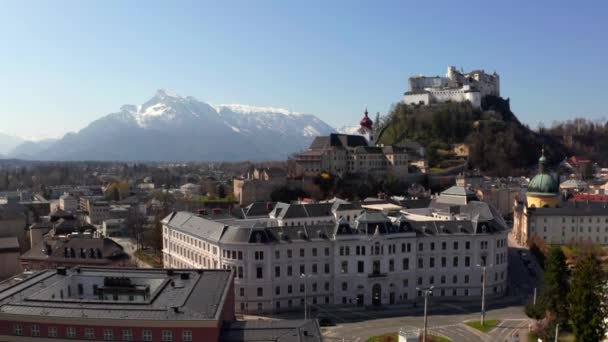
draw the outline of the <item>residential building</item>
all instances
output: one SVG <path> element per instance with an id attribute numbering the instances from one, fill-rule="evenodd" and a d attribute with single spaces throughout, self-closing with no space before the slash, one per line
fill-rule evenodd
<path id="1" fill-rule="evenodd" d="M 201 195 L 201 187 L 199 184 L 187 183 L 181 186 L 180 187 L 180 192 L 184 194 L 186 196 L 194 196 Z"/>
<path id="2" fill-rule="evenodd" d="M 72 234 L 66 235 L 47 236 L 40 242 L 19 258 L 26 269 L 35 270 L 51 269 L 59 266 L 70 267 L 78 265 L 127 267 L 131 265 L 128 255 L 119 244 L 108 238 L 94 238 L 89 234 Z"/>
<path id="3" fill-rule="evenodd" d="M 0 341 L 71 341 L 76 340 L 189 342 L 194 341 L 220 341 L 224 322 L 235 321 L 234 304 L 234 290 L 231 271 L 225 270 L 179 270 L 89 267 L 77 267 L 69 270 L 61 268 L 31 273 L 22 280 L 0 283 L 0 307 Z"/>
<path id="4" fill-rule="evenodd" d="M 30 245 L 26 233 L 26 229 L 28 226 L 28 217 L 26 214 L 26 209 L 23 205 L 11 201 L 5 204 L 0 204 L 0 238 L 7 237 L 17 237 L 21 251 L 26 251 Z"/>
<path id="5" fill-rule="evenodd" d="M 271 192 L 278 187 L 287 185 L 287 181 L 286 172 L 282 169 L 274 167 L 270 168 L 266 167 L 256 167 L 251 170 L 245 175 L 242 177 L 235 177 L 233 180 L 233 193 L 240 205 L 248 205 L 255 202 L 264 202 L 271 201 Z"/>
<path id="6" fill-rule="evenodd" d="M 79 206 L 79 202 L 77 198 L 73 196 L 68 193 L 64 193 L 59 199 L 59 208 L 64 211 L 69 212 L 75 212 L 78 210 Z"/>
<path id="7" fill-rule="evenodd" d="M 120 237 L 126 235 L 125 228 L 126 230 L 126 219 L 122 218 L 123 219 L 108 219 L 103 221 L 102 226 L 102 233 L 104 237 Z"/>
<path id="8" fill-rule="evenodd" d="M 315 137 L 308 150 L 295 155 L 294 159 L 299 168 L 298 172 L 305 176 L 316 176 L 324 172 L 332 174 L 343 175 L 348 173 L 355 174 L 368 174 L 385 175 L 389 173 L 396 175 L 407 175 L 410 161 L 414 159 L 407 148 L 395 146 L 370 146 L 364 136 L 340 134 L 335 133 L 328 136 Z"/>
<path id="9" fill-rule="evenodd" d="M 290 205 L 278 203 L 268 217 L 251 219 L 230 219 L 209 220 L 188 212 L 172 213 L 163 220 L 163 245 L 164 263 L 167 267 L 186 268 L 225 268 L 234 270 L 237 311 L 242 313 L 279 311 L 301 309 L 304 304 L 306 292 L 310 306 L 330 304 L 347 305 L 390 305 L 420 300 L 421 294 L 416 290 L 417 286 L 435 286 L 434 296 L 465 300 L 481 294 L 481 265 L 487 266 L 487 292 L 491 297 L 505 293 L 507 278 L 507 225 L 494 207 L 477 200 L 474 193 L 455 186 L 434 199 L 427 208 L 403 209 L 392 216 L 379 212 L 368 211 L 357 205 L 334 204 Z"/>
<path id="10" fill-rule="evenodd" d="M 19 261 L 20 249 L 19 243 L 16 237 L 6 237 L 4 238 L 0 238 L 0 280 L 3 280 L 21 272 L 22 270 L 21 265 Z"/>

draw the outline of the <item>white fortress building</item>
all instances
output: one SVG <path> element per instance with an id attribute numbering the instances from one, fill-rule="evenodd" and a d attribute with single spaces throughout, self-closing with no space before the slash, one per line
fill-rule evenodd
<path id="1" fill-rule="evenodd" d="M 371 306 L 411 303 L 420 300 L 422 295 L 416 288 L 434 286 L 433 296 L 454 300 L 471 300 L 481 295 L 482 268 L 477 265 L 486 265 L 486 295 L 500 297 L 507 289 L 507 226 L 495 208 L 476 199 L 474 194 L 462 188 L 452 187 L 433 200 L 429 207 L 418 209 L 400 209 L 387 212 L 365 210 L 368 205 L 341 201 L 332 203 L 302 204 L 279 203 L 269 215 L 243 219 L 229 218 L 211 220 L 186 212 L 174 212 L 163 220 L 163 243 L 164 267 L 171 268 L 233 269 L 235 274 L 236 311 L 242 313 L 275 312 L 289 310 L 303 310 L 305 301 L 310 308 L 324 305 Z"/>
<path id="2" fill-rule="evenodd" d="M 481 108 L 481 102 L 484 96 L 491 95 L 500 96 L 500 83 L 499 76 L 496 72 L 489 74 L 482 70 L 476 70 L 466 73 L 460 72 L 453 66 L 449 66 L 446 77 L 434 76 L 414 76 L 409 78 L 409 89 L 404 95 L 404 102 L 407 104 L 430 104 L 450 101 L 457 102 L 469 101 L 476 108 Z"/>

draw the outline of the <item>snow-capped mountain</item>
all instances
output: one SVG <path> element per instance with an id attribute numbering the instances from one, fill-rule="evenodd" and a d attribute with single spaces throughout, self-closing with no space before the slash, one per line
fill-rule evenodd
<path id="1" fill-rule="evenodd" d="M 359 130 L 362 128 L 359 126 L 342 126 L 337 129 L 338 134 L 339 133 L 353 135 L 361 135 L 361 133 Z"/>
<path id="2" fill-rule="evenodd" d="M 219 105 L 213 106 L 192 97 L 184 97 L 160 89 L 151 99 L 140 105 L 123 105 L 118 112 L 109 114 L 95 121 L 76 133 L 69 133 L 47 148 L 33 156 L 32 159 L 53 160 L 121 160 L 180 161 L 215 160 L 229 161 L 240 160 L 281 160 L 291 154 L 307 147 L 315 136 L 333 133 L 334 129 L 313 115 L 297 113 L 282 109 L 241 105 Z"/>

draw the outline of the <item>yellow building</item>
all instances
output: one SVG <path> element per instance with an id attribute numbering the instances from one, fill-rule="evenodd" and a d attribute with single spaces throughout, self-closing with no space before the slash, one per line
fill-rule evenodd
<path id="1" fill-rule="evenodd" d="M 513 213 L 513 234 L 516 240 L 522 244 L 527 244 L 532 236 L 530 224 L 533 220 L 530 216 L 535 216 L 537 208 L 557 208 L 561 207 L 561 198 L 559 192 L 559 183 L 546 171 L 546 159 L 543 149 L 539 162 L 539 173 L 531 179 L 528 185 L 525 202 L 521 203 L 515 202 Z"/>

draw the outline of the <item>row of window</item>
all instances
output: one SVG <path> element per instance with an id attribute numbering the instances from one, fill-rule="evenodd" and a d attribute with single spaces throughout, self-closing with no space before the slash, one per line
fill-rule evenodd
<path id="1" fill-rule="evenodd" d="M 170 230 L 170 236 L 180 241 L 196 247 L 201 248 L 206 251 L 211 252 L 215 255 L 217 254 L 217 247 L 213 246 L 210 244 L 198 239 L 189 236 L 180 232 L 174 230 Z M 169 235 L 167 227 L 165 227 L 164 230 L 165 234 Z"/>
<path id="2" fill-rule="evenodd" d="M 226 250 L 222 250 L 222 254 L 223 258 L 230 259 L 238 260 L 242 260 L 243 259 L 243 255 L 242 251 Z"/>
<path id="3" fill-rule="evenodd" d="M 430 295 L 435 297 L 454 296 L 478 296 L 478 293 L 471 292 L 468 288 L 462 289 L 453 288 L 449 289 L 439 288 L 430 293 Z M 363 305 L 365 296 L 364 294 L 358 294 L 356 298 L 345 296 L 342 297 L 342 304 L 352 304 Z M 274 305 L 276 309 L 281 309 L 286 301 L 286 307 L 291 309 L 294 305 L 294 300 L 289 299 L 285 301 L 276 300 Z M 321 301 L 328 305 L 330 302 L 330 297 L 326 296 L 322 297 L 312 296 L 312 300 L 309 299 L 313 305 L 321 304 Z M 249 303 L 241 302 L 240 305 L 240 311 L 243 312 L 249 309 Z M 399 298 L 400 301 L 404 301 L 408 300 L 408 293 L 404 292 Z M 257 302 L 257 310 L 262 313 L 263 307 L 263 303 Z M 492 287 L 493 293 L 497 293 L 503 287 L 499 286 Z M 301 298 L 297 301 L 301 307 L 304 305 L 304 298 Z M 421 297 L 423 296 L 422 291 L 418 291 L 416 296 Z"/>
<path id="4" fill-rule="evenodd" d="M 65 337 L 73 339 L 80 338 L 88 339 L 92 340 L 96 339 L 95 330 L 94 328 L 84 328 L 82 336 L 78 336 L 76 327 L 65 327 Z M 134 341 L 135 339 L 132 329 L 122 329 L 121 335 L 117 335 L 116 338 L 120 338 L 121 341 Z M 102 337 L 104 341 L 115 341 L 115 336 L 114 329 L 108 328 L 103 329 Z M 174 341 L 173 331 L 169 330 L 161 330 L 161 341 L 166 342 L 170 342 Z M 58 327 L 50 326 L 47 329 L 46 337 L 53 338 L 58 338 L 60 334 Z M 29 336 L 34 337 L 41 337 L 41 329 L 39 325 L 35 324 L 30 326 Z M 153 335 L 152 330 L 145 329 L 141 331 L 141 341 L 153 341 Z M 26 335 L 22 325 L 23 324 L 13 324 L 13 335 L 22 336 Z M 181 336 L 181 342 L 189 342 L 193 341 L 191 330 L 183 330 Z"/>
<path id="5" fill-rule="evenodd" d="M 582 233 L 584 232 L 584 227 L 582 226 L 580 227 L 579 228 L 579 232 Z M 573 233 L 576 232 L 576 229 L 573 225 L 571 228 L 571 232 Z M 589 226 L 588 229 L 588 233 L 592 233 L 593 230 L 591 226 Z M 595 233 L 600 233 L 600 227 L 596 227 L 595 231 L 597 232 Z M 545 225 L 543 228 L 543 232 L 547 232 L 547 228 Z M 608 233 L 608 227 L 605 227 L 604 232 L 607 233 Z M 532 232 L 536 231 L 535 230 L 534 226 L 532 226 L 531 229 Z M 566 227 L 562 226 L 562 231 L 566 231 Z"/>
<path id="6" fill-rule="evenodd" d="M 434 285 L 435 283 L 435 277 L 431 275 L 428 279 L 428 285 Z M 440 284 L 446 284 L 447 277 L 443 274 L 440 278 Z M 457 284 L 458 282 L 458 275 L 453 275 L 452 278 L 452 284 Z M 470 279 L 469 275 L 464 275 L 464 284 L 469 284 Z M 417 285 L 423 285 L 423 277 L 418 277 L 417 280 Z M 494 280 L 496 283 L 499 279 L 499 273 L 497 272 L 495 273 L 494 274 Z M 500 280 L 504 280 L 504 271 L 500 273 Z M 480 281 L 478 282 L 482 283 L 483 281 L 483 275 L 480 275 Z"/>
<path id="7" fill-rule="evenodd" d="M 313 282 L 309 285 L 304 284 L 306 283 L 301 283 L 299 286 L 299 292 L 303 294 L 306 290 L 306 286 L 310 287 L 307 289 L 315 294 L 319 289 L 317 282 Z M 256 297 L 264 297 L 264 292 L 262 287 L 258 287 L 256 290 Z M 293 294 L 293 285 L 287 285 L 286 288 L 287 294 Z M 323 287 L 324 291 L 330 291 L 330 282 L 325 282 Z M 281 286 L 275 286 L 275 295 L 281 295 Z M 245 288 L 239 288 L 239 296 L 244 298 L 245 294 Z"/>

